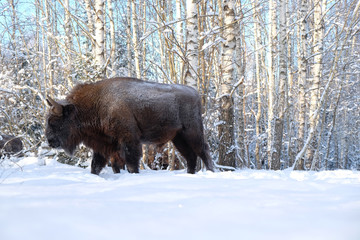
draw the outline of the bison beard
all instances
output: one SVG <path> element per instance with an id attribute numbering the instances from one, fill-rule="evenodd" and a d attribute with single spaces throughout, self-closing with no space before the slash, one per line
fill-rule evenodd
<path id="1" fill-rule="evenodd" d="M 50 146 L 56 148 L 62 148 L 70 155 L 81 142 L 93 150 L 93 155 L 91 167 L 91 172 L 98 175 L 110 159 L 114 173 L 119 173 L 126 163 L 129 173 L 138 173 L 141 154 L 141 143 L 163 144 L 171 140 L 186 160 L 188 173 L 195 173 L 196 161 L 198 156 L 202 159 L 207 169 L 213 171 L 213 163 L 209 154 L 209 148 L 204 139 L 201 111 L 201 103 L 199 94 L 191 87 L 175 84 L 170 85 L 148 82 L 132 78 L 115 78 L 103 80 L 95 83 L 82 84 L 75 87 L 65 100 L 58 102 L 48 97 L 47 102 L 51 107 L 47 118 L 46 135 Z"/>

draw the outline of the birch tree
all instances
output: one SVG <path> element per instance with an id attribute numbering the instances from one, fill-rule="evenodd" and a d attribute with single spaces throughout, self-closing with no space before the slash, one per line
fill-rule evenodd
<path id="1" fill-rule="evenodd" d="M 65 45 L 67 49 L 66 54 L 66 60 L 67 60 L 65 68 L 65 76 L 67 80 L 67 85 L 70 87 L 74 86 L 73 85 L 72 76 L 71 78 L 72 58 L 72 35 L 71 20 L 70 15 L 69 0 L 65 0 L 64 4 L 65 10 L 65 20 L 64 25 L 65 23 L 65 30 L 66 38 Z"/>
<path id="2" fill-rule="evenodd" d="M 15 20 L 17 19 L 16 14 L 17 16 L 16 6 L 17 4 L 13 1 L 15 0 L 9 0 L 9 4 L 11 9 L 12 14 L 11 18 L 12 28 L 11 39 L 13 47 L 15 51 L 14 52 L 15 63 L 17 64 L 18 62 L 18 58 L 16 48 L 17 50 L 16 32 L 17 21 Z"/>
<path id="3" fill-rule="evenodd" d="M 132 0 L 132 43 L 134 47 L 133 49 L 134 51 L 135 68 L 136 76 L 137 78 L 141 78 L 140 58 L 140 49 L 138 40 L 138 36 L 137 32 L 138 28 L 137 29 L 138 24 L 137 19 L 138 18 L 137 13 L 136 0 Z"/>
<path id="4" fill-rule="evenodd" d="M 218 97 L 220 101 L 220 113 L 219 136 L 219 161 L 220 165 L 235 167 L 235 156 L 236 150 L 235 146 L 234 125 L 234 101 L 231 93 L 233 89 L 234 79 L 234 57 L 236 45 L 236 40 L 234 28 L 235 14 L 234 10 L 235 4 L 235 0 L 223 0 L 224 17 L 223 21 L 224 27 L 222 34 L 223 39 L 221 61 L 221 75 L 220 96 Z"/>
<path id="5" fill-rule="evenodd" d="M 183 51 L 183 45 L 184 41 L 183 32 L 183 21 L 181 21 L 182 17 L 181 10 L 181 0 L 176 0 L 176 18 L 177 22 L 176 27 L 176 33 L 177 45 L 179 54 L 181 54 Z M 179 82 L 179 83 L 183 83 L 184 81 L 183 70 L 184 72 L 184 61 L 182 60 L 181 59 L 178 63 L 179 66 L 178 67 L 180 73 Z"/>
<path id="6" fill-rule="evenodd" d="M 256 1 L 252 1 L 252 5 L 254 13 L 253 12 L 254 26 L 254 44 L 255 50 L 254 48 L 255 60 L 255 76 L 256 82 L 257 110 L 255 118 L 256 139 L 255 152 L 256 168 L 261 170 L 262 166 L 260 155 L 260 144 L 261 140 L 260 136 L 261 132 L 261 128 L 260 123 L 262 110 L 261 91 L 261 78 L 260 74 L 261 66 L 261 55 L 260 51 L 262 51 L 261 43 L 260 22 L 260 14 L 258 8 L 258 0 L 254 0 Z"/>
<path id="7" fill-rule="evenodd" d="M 43 66 L 48 74 L 48 82 L 45 78 L 45 84 L 50 90 L 50 95 L 53 95 L 54 91 L 53 87 L 54 79 L 54 68 L 53 55 L 54 51 L 53 49 L 55 45 L 53 41 L 53 27 L 51 17 L 51 3 L 49 3 L 49 0 L 45 0 L 44 5 L 45 3 L 45 12 L 44 10 L 46 25 L 46 34 L 43 30 L 44 42 L 43 50 L 44 54 L 44 66 Z M 45 33 L 46 35 L 47 44 L 45 44 Z M 45 50 L 45 46 L 47 46 L 47 54 L 45 54 L 46 48 Z M 47 57 L 47 65 L 46 62 L 46 55 Z"/>
<path id="8" fill-rule="evenodd" d="M 274 137 L 272 149 L 271 154 L 271 163 L 270 165 L 271 169 L 278 170 L 280 169 L 280 161 L 283 143 L 282 138 L 283 138 L 283 134 L 285 114 L 285 95 L 287 80 L 287 63 L 286 65 L 287 51 L 286 20 L 286 0 L 279 0 L 279 20 L 280 24 L 279 39 L 279 71 L 278 88 L 278 92 L 274 108 L 275 108 L 275 114 L 273 123 L 274 125 Z"/>
<path id="9" fill-rule="evenodd" d="M 126 15 L 126 31 L 127 49 L 127 63 L 128 75 L 131 76 L 133 75 L 133 71 L 132 56 L 132 41 L 131 24 L 132 20 L 131 15 L 131 10 L 132 0 L 128 0 L 127 2 Z"/>
<path id="10" fill-rule="evenodd" d="M 198 38 L 199 34 L 198 27 L 198 21 L 197 6 L 198 0 L 186 0 L 186 13 L 187 21 L 186 23 L 187 35 L 186 64 L 185 76 L 184 80 L 186 85 L 192 86 L 193 88 L 197 89 L 198 69 L 198 55 L 199 47 Z"/>
<path id="11" fill-rule="evenodd" d="M 248 150 L 248 145 L 246 139 L 246 133 L 245 129 L 246 123 L 246 116 L 245 112 L 246 106 L 244 79 L 245 79 L 246 59 L 246 45 L 244 29 L 242 26 L 243 11 L 242 7 L 241 2 L 237 2 L 236 9 L 239 9 L 236 13 L 237 18 L 234 23 L 234 27 L 236 38 L 235 56 L 235 60 L 237 72 L 238 82 L 233 86 L 238 88 L 238 98 L 237 123 L 238 127 L 237 140 L 237 156 L 238 160 L 237 163 L 237 167 L 241 168 L 248 167 L 249 161 L 246 157 L 249 157 Z"/>
<path id="12" fill-rule="evenodd" d="M 299 128 L 298 126 L 297 147 L 297 152 L 300 152 L 303 147 L 304 143 L 305 130 L 306 110 L 305 87 L 306 87 L 308 62 L 307 58 L 307 37 L 308 35 L 306 29 L 307 28 L 308 0 L 301 0 L 300 3 L 299 14 L 298 12 L 299 18 L 299 22 L 298 55 L 298 107 L 299 111 L 298 116 Z M 295 167 L 296 170 L 304 170 L 304 160 L 305 159 L 301 158 Z"/>
<path id="13" fill-rule="evenodd" d="M 95 59 L 95 65 L 96 65 L 99 72 L 100 77 L 104 75 L 105 67 L 105 63 L 104 42 L 104 14 L 105 14 L 104 10 L 104 6 L 105 0 L 95 0 L 95 38 L 96 42 L 95 47 L 95 54 L 96 52 Z"/>
<path id="14" fill-rule="evenodd" d="M 323 14 L 324 12 L 324 8 L 326 4 L 326 0 L 321 0 L 314 3 L 314 32 L 313 36 L 314 46 L 314 63 L 312 69 L 312 78 L 310 81 L 310 96 L 309 119 L 309 128 L 315 132 L 319 114 L 315 114 L 316 111 L 319 111 L 319 104 L 320 84 L 322 73 L 323 44 L 324 28 L 324 18 Z M 314 153 L 317 147 L 317 141 L 313 138 L 311 146 L 307 149 L 306 156 L 306 168 L 310 169 L 313 161 Z"/>
<path id="15" fill-rule="evenodd" d="M 92 47 L 93 40 L 93 36 L 95 36 L 94 21 L 94 17 L 95 13 L 92 8 L 93 4 L 92 0 L 84 0 L 85 5 L 85 9 L 87 17 L 87 21 L 88 33 L 90 41 L 86 41 L 87 49 L 90 53 L 91 50 L 91 56 L 94 57 L 95 57 L 95 48 Z"/>
<path id="16" fill-rule="evenodd" d="M 268 147 L 267 151 L 268 161 L 268 165 L 270 169 L 273 169 L 272 163 L 273 159 L 272 156 L 275 151 L 274 146 L 274 133 L 275 111 L 274 107 L 275 101 L 275 90 L 276 92 L 275 83 L 275 61 L 277 49 L 276 50 L 277 39 L 276 41 L 277 35 L 277 20 L 276 13 L 277 5 L 276 0 L 270 0 L 269 3 L 269 37 L 268 35 L 269 41 L 268 68 L 268 130 L 267 128 L 268 136 Z M 277 167 L 275 163 L 275 167 Z"/>
<path id="17" fill-rule="evenodd" d="M 199 69 L 198 88 L 199 92 L 202 97 L 202 105 L 205 105 L 206 101 L 206 69 L 205 54 L 203 50 L 202 52 L 202 49 L 204 45 L 204 38 L 203 36 L 199 36 L 199 65 Z M 199 16 L 198 21 L 199 33 L 204 33 L 205 27 L 206 22 L 204 17 L 201 17 L 206 15 L 206 10 L 205 1 L 201 0 L 199 5 L 198 6 L 198 14 Z"/>
<path id="18" fill-rule="evenodd" d="M 110 53 L 110 57 L 109 57 L 111 64 L 111 77 L 115 77 L 116 75 L 116 67 L 117 69 L 115 58 L 116 43 L 115 38 L 115 29 L 114 16 L 113 9 L 112 0 L 107 0 L 108 11 L 109 13 L 110 32 L 110 40 L 111 44 Z"/>

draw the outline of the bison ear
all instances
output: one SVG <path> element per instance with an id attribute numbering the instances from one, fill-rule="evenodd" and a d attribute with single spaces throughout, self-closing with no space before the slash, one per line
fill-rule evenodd
<path id="1" fill-rule="evenodd" d="M 63 106 L 55 101 L 50 97 L 48 95 L 46 100 L 48 104 L 51 108 L 51 113 L 52 113 L 57 116 L 62 116 L 63 112 Z"/>

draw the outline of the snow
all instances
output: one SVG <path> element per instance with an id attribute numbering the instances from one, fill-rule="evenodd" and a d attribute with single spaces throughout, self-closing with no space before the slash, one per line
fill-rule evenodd
<path id="1" fill-rule="evenodd" d="M 62 239 L 240 239 L 360 239 L 360 172 L 345 170 L 316 172 L 239 170 L 233 172 L 200 172 L 194 175 L 187 174 L 183 171 L 158 171 L 144 170 L 137 174 L 131 174 L 124 172 L 114 175 L 108 167 L 98 176 L 90 174 L 89 170 L 61 164 L 49 159 L 40 159 L 33 157 L 27 157 L 14 164 L 4 161 L 0 166 L 0 240 L 25 239 Z"/>

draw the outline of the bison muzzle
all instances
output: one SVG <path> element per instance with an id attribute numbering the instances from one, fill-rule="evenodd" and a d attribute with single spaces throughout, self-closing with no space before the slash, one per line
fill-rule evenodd
<path id="1" fill-rule="evenodd" d="M 186 160 L 188 173 L 195 173 L 197 156 L 202 159 L 207 169 L 213 171 L 213 163 L 209 154 L 209 148 L 204 138 L 200 97 L 196 90 L 187 86 L 175 84 L 162 84 L 131 78 L 112 78 L 92 83 L 77 85 L 64 100 L 56 101 L 48 97 L 47 102 L 51 107 L 47 117 L 46 136 L 51 147 L 64 149 L 68 154 L 72 155 L 78 145 L 82 143 L 93 150 L 93 156 L 91 166 L 91 173 L 98 174 L 110 160 L 114 173 L 119 173 L 125 161 L 129 173 L 138 173 L 142 148 L 140 144 L 145 143 L 163 144 L 171 140 Z"/>

